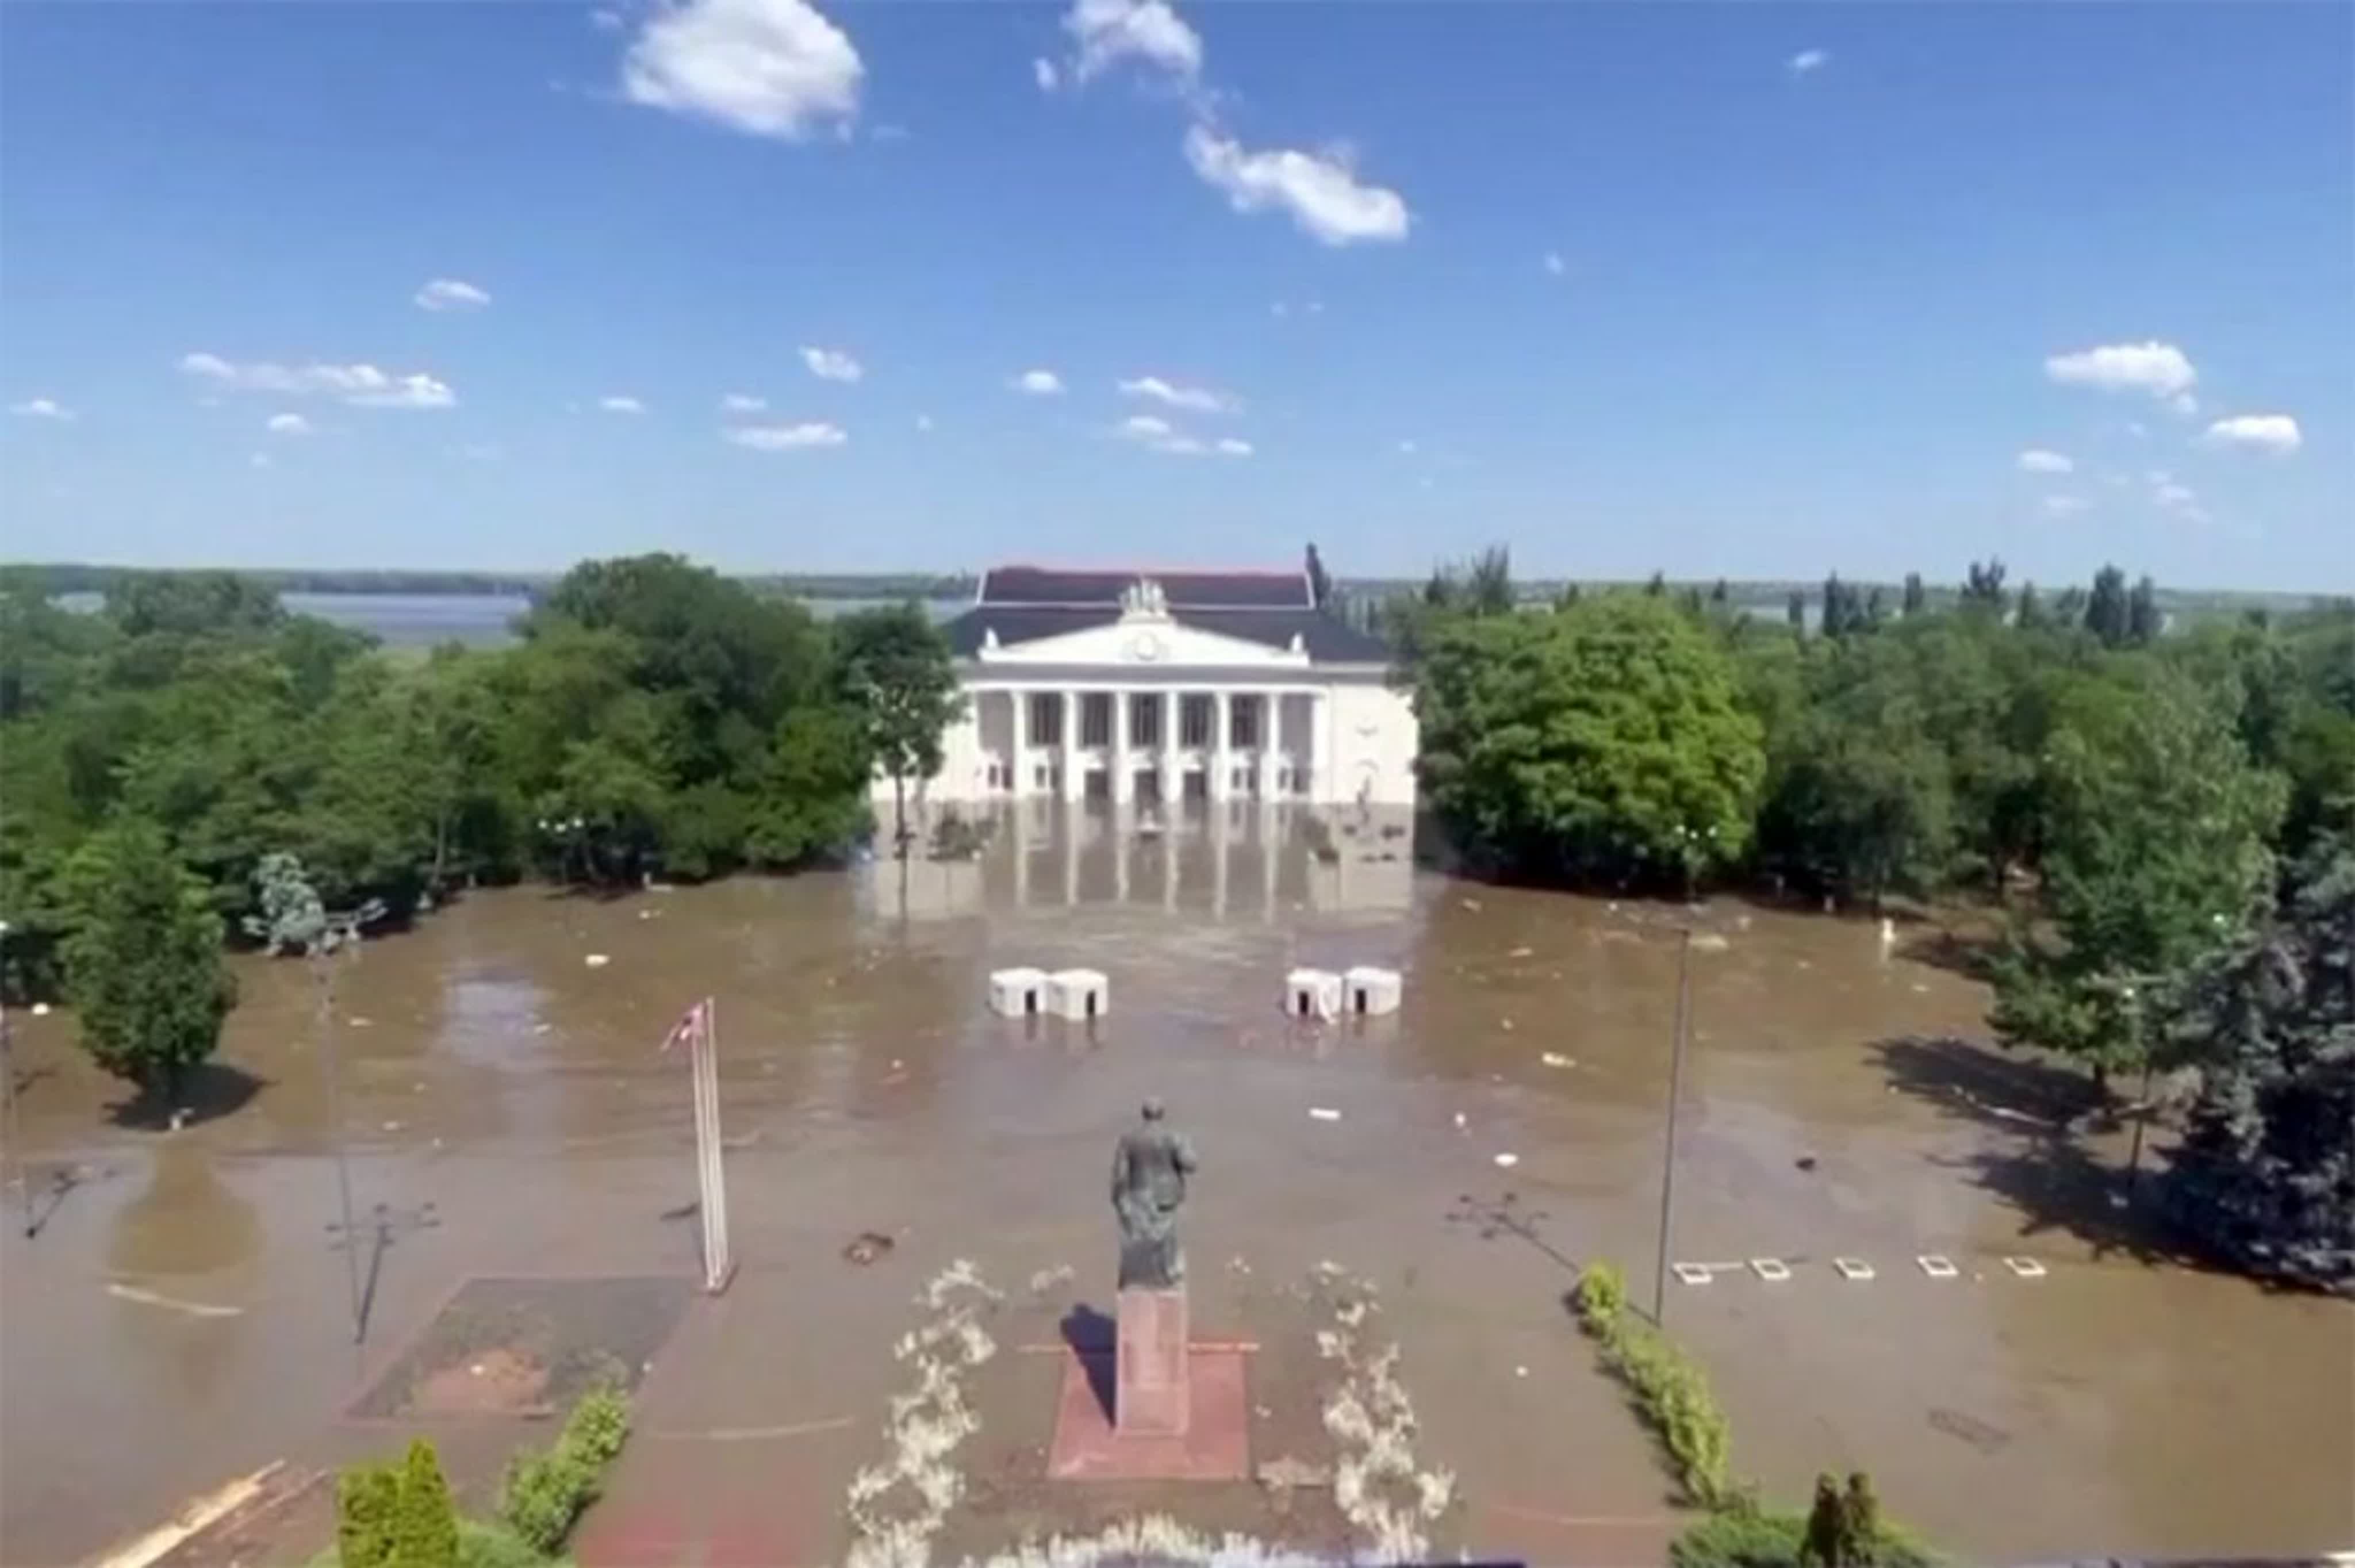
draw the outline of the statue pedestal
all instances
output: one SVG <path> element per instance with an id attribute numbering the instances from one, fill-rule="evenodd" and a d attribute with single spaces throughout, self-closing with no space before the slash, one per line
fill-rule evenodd
<path id="1" fill-rule="evenodd" d="M 1170 1290 L 1129 1289 L 1119 1292 L 1114 1390 L 1114 1430 L 1120 1437 L 1179 1437 L 1187 1433 L 1190 1416 L 1188 1345 L 1188 1301 L 1183 1287 Z"/>
<path id="2" fill-rule="evenodd" d="M 1189 1341 L 1188 1297 L 1182 1289 L 1120 1291 L 1115 1325 L 1081 1308 L 1090 1332 L 1076 1332 L 1066 1320 L 1067 1355 L 1047 1472 L 1060 1481 L 1238 1480 L 1249 1474 L 1249 1412 L 1246 1358 L 1254 1346 L 1236 1343 L 1196 1344 Z"/>

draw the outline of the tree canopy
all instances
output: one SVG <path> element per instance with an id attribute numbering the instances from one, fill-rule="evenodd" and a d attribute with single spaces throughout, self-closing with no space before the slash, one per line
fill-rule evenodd
<path id="1" fill-rule="evenodd" d="M 1700 624 L 1662 598 L 1616 593 L 1543 613 L 1459 618 L 1438 627 L 1425 651 L 1415 685 L 1423 748 L 1420 768 L 1433 807 L 1457 846 L 1489 863 L 1567 878 L 1680 881 L 1735 860 L 1746 848 L 1764 764 L 1758 721 L 1742 709 L 1731 665 Z"/>

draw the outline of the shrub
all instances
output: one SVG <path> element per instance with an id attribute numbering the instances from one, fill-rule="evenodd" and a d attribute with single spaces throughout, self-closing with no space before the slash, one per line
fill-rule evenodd
<path id="1" fill-rule="evenodd" d="M 392 1560 L 398 1568 L 457 1568 L 458 1531 L 455 1512 L 433 1445 L 423 1438 L 411 1441 L 400 1478 Z"/>
<path id="2" fill-rule="evenodd" d="M 1618 1270 L 1609 1264 L 1600 1263 L 1589 1265 L 1581 1272 L 1574 1293 L 1574 1307 L 1583 1325 L 1599 1338 L 1609 1339 L 1615 1337 L 1625 1299 L 1625 1281 Z"/>
<path id="3" fill-rule="evenodd" d="M 375 1463 L 348 1467 L 338 1475 L 336 1554 L 342 1568 L 389 1568 L 393 1557 L 395 1523 L 400 1499 L 400 1475 L 392 1467 Z"/>
<path id="4" fill-rule="evenodd" d="M 1734 1509 L 1711 1513 L 1686 1530 L 1669 1545 L 1670 1568 L 1796 1568 L 1802 1563 L 1806 1521 L 1799 1516 L 1745 1509 Z"/>
<path id="5" fill-rule="evenodd" d="M 549 1560 L 518 1535 L 507 1529 L 471 1520 L 461 1520 L 459 1525 L 457 1568 L 549 1568 Z"/>
<path id="6" fill-rule="evenodd" d="M 559 1551 L 577 1517 L 599 1494 L 602 1468 L 622 1449 L 628 1429 L 627 1396 L 607 1388 L 585 1395 L 570 1414 L 556 1443 L 545 1452 L 521 1452 L 511 1460 L 503 1481 L 499 1517 L 521 1541 L 543 1553 Z"/>

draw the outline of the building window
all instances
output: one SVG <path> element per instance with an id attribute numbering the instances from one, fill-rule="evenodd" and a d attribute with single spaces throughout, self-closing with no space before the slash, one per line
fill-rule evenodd
<path id="1" fill-rule="evenodd" d="M 1045 763 L 1034 765 L 1034 788 L 1043 791 L 1049 787 L 1050 768 Z"/>
<path id="2" fill-rule="evenodd" d="M 1081 745 L 1090 747 L 1106 747 L 1112 743 L 1113 694 L 1103 692 L 1083 693 L 1081 699 Z"/>
<path id="3" fill-rule="evenodd" d="M 1129 701 L 1129 729 L 1133 745 L 1145 748 L 1156 748 L 1163 744 L 1161 719 L 1163 701 L 1159 694 L 1131 695 Z"/>
<path id="4" fill-rule="evenodd" d="M 1261 711 L 1264 699 L 1257 696 L 1241 696 L 1231 699 L 1230 720 L 1230 745 L 1236 749 L 1255 749 L 1260 744 Z"/>
<path id="5" fill-rule="evenodd" d="M 1181 697 L 1180 720 L 1180 745 L 1188 748 L 1203 748 L 1209 746 L 1213 722 L 1213 699 L 1209 694 L 1190 693 Z"/>
<path id="6" fill-rule="evenodd" d="M 1059 693 L 1031 693 L 1028 698 L 1028 739 L 1031 744 L 1052 746 L 1060 744 L 1062 737 L 1063 697 Z"/>
<path id="7" fill-rule="evenodd" d="M 1305 766 L 1295 766 L 1292 773 L 1294 793 L 1298 796 L 1306 797 L 1311 794 L 1311 770 Z"/>

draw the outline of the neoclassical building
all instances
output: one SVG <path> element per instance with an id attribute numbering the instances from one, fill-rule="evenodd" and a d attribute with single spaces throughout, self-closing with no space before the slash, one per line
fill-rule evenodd
<path id="1" fill-rule="evenodd" d="M 1149 806 L 1194 800 L 1409 807 L 1414 800 L 1417 721 L 1406 695 L 1390 687 L 1384 645 L 1319 611 L 1305 572 L 1074 571 L 1007 565 L 985 573 L 974 605 L 946 625 L 967 703 L 944 737 L 944 767 L 918 795 L 938 804 L 1051 797 Z"/>

